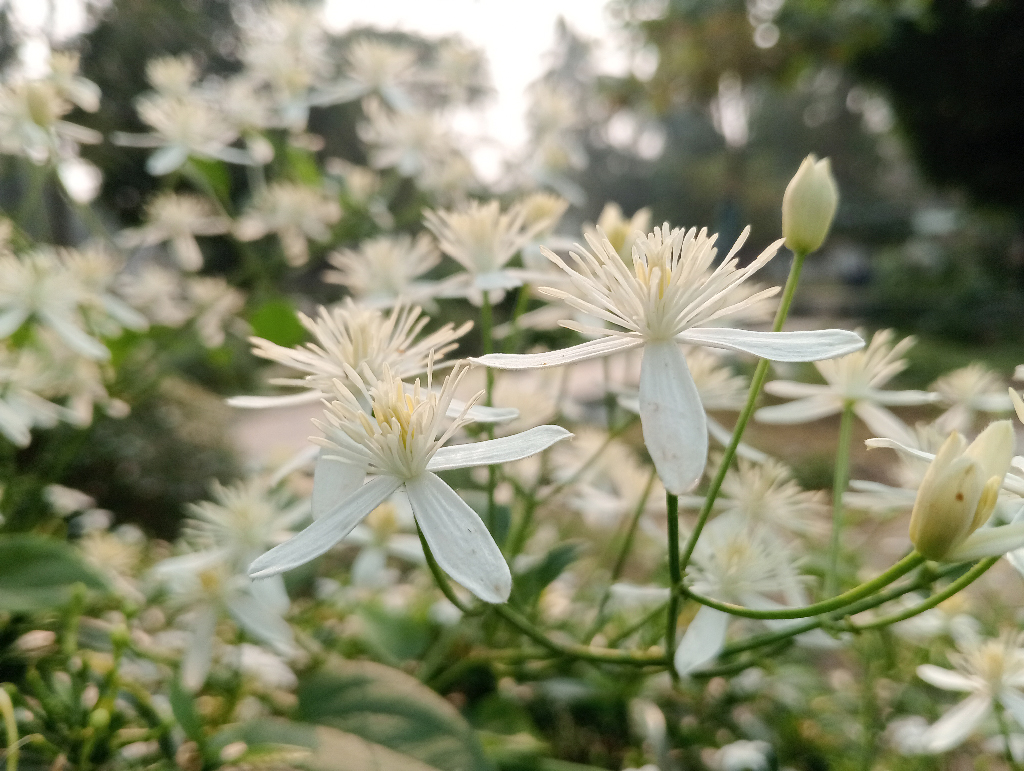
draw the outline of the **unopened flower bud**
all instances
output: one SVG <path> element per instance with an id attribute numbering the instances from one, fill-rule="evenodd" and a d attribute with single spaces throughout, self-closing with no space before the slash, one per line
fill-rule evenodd
<path id="1" fill-rule="evenodd" d="M 947 438 L 929 467 L 919 488 L 910 520 L 910 538 L 918 552 L 929 559 L 941 560 L 988 520 L 996 504 L 1000 487 L 1009 468 L 1014 446 L 1014 433 L 1010 421 L 993 422 L 968 446 L 965 440 L 956 430 Z"/>
<path id="2" fill-rule="evenodd" d="M 826 158 L 819 161 L 814 155 L 809 155 L 804 160 L 785 191 L 782 208 L 782 227 L 786 247 L 796 253 L 806 254 L 817 250 L 824 241 L 834 217 L 838 201 L 838 189 L 830 169 L 830 160 Z"/>

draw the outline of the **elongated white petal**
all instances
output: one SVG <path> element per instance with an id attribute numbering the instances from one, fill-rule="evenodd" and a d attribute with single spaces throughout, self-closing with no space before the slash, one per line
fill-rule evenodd
<path id="1" fill-rule="evenodd" d="M 1009 552 L 1024 547 L 1024 522 L 995 527 L 988 527 L 977 530 L 948 552 L 943 560 L 952 562 L 969 561 L 989 557 L 1001 556 Z"/>
<path id="2" fill-rule="evenodd" d="M 687 628 L 674 655 L 674 665 L 680 676 L 685 676 L 714 660 L 724 647 L 730 616 L 724 612 L 702 605 Z"/>
<path id="3" fill-rule="evenodd" d="M 643 345 L 643 340 L 638 337 L 609 336 L 556 351 L 530 354 L 508 354 L 496 353 L 469 359 L 474 363 L 503 370 L 516 370 L 555 367 L 583 361 L 632 349 Z"/>
<path id="4" fill-rule="evenodd" d="M 794 424 L 812 421 L 842 412 L 842 405 L 840 400 L 833 396 L 816 396 L 796 400 L 783 404 L 766 407 L 757 410 L 754 416 L 758 422 L 773 424 Z"/>
<path id="5" fill-rule="evenodd" d="M 868 398 L 877 403 L 889 406 L 912 406 L 936 403 L 942 399 L 940 394 L 926 391 L 916 390 L 890 391 L 879 389 L 871 389 L 868 393 Z"/>
<path id="6" fill-rule="evenodd" d="M 985 720 L 992 708 L 992 700 L 988 695 L 976 694 L 969 697 L 951 709 L 924 732 L 920 740 L 922 750 L 929 753 L 943 752 L 959 745 Z"/>
<path id="7" fill-rule="evenodd" d="M 310 390 L 291 394 L 276 396 L 254 396 L 242 395 L 228 398 L 226 402 L 229 406 L 244 409 L 260 409 L 293 406 L 314 403 L 323 398 L 323 394 L 316 390 Z"/>
<path id="8" fill-rule="evenodd" d="M 380 476 L 364 485 L 354 494 L 327 512 L 297 535 L 257 558 L 249 567 L 249 576 L 255 579 L 267 577 L 285 572 L 306 563 L 325 553 L 347 534 L 361 520 L 401 486 L 401 480 L 390 476 Z"/>
<path id="9" fill-rule="evenodd" d="M 252 636 L 272 646 L 281 654 L 288 655 L 293 652 L 293 635 L 291 627 L 272 608 L 255 596 L 247 593 L 240 593 L 228 599 L 227 604 L 228 609 L 235 621 Z"/>
<path id="10" fill-rule="evenodd" d="M 785 332 L 762 332 L 730 328 L 690 328 L 676 337 L 678 341 L 747 353 L 774 361 L 791 362 L 807 362 L 833 358 L 851 353 L 864 347 L 865 343 L 856 333 L 837 329 Z"/>
<path id="11" fill-rule="evenodd" d="M 426 472 L 406 482 L 406 490 L 417 522 L 439 566 L 456 581 L 485 602 L 500 604 L 507 600 L 511 591 L 512 579 L 508 566 L 499 548 L 478 515 L 449 486 L 433 473 Z"/>
<path id="12" fill-rule="evenodd" d="M 509 408 L 489 407 L 481 405 L 475 405 L 466 412 L 465 417 L 473 422 L 482 423 L 505 423 L 517 419 L 520 413 L 517 408 Z M 465 407 L 465 401 L 453 398 L 450 403 L 446 413 L 448 418 L 458 418 Z"/>
<path id="13" fill-rule="evenodd" d="M 213 638 L 218 618 L 216 609 L 210 605 L 200 609 L 192 624 L 192 632 L 188 646 L 181 661 L 180 674 L 182 686 L 190 692 L 198 691 L 204 684 L 212 662 Z"/>
<path id="14" fill-rule="evenodd" d="M 42 310 L 38 312 L 43 321 L 53 328 L 69 347 L 87 358 L 104 361 L 111 357 L 109 349 L 98 340 L 90 336 L 72 321 L 57 314 L 53 314 Z"/>
<path id="15" fill-rule="evenodd" d="M 643 437 L 659 476 L 668 492 L 678 495 L 689 491 L 701 477 L 707 460 L 708 438 L 705 414 L 697 388 L 687 367 L 684 355 L 675 341 L 646 344 L 641 365 L 639 388 L 639 403 Z"/>
<path id="16" fill-rule="evenodd" d="M 279 575 L 270 578 L 249 582 L 250 593 L 261 603 L 277 615 L 282 616 L 287 612 L 290 606 L 290 599 L 287 592 L 283 576 Z"/>
<path id="17" fill-rule="evenodd" d="M 460 445 L 442 447 L 434 455 L 427 465 L 427 470 L 432 472 L 477 466 L 494 465 L 520 460 L 542 451 L 559 441 L 574 435 L 562 427 L 551 425 L 542 425 L 511 436 Z"/>
<path id="18" fill-rule="evenodd" d="M 188 150 L 179 145 L 169 145 L 159 149 L 148 157 L 146 164 L 147 172 L 154 176 L 163 176 L 180 167 L 187 160 L 189 155 Z"/>
<path id="19" fill-rule="evenodd" d="M 858 402 L 854 407 L 854 412 L 876 436 L 883 436 L 891 438 L 906 444 L 914 441 L 914 433 L 899 417 L 884 407 L 866 402 Z"/>
<path id="20" fill-rule="evenodd" d="M 1018 691 L 1005 686 L 1000 692 L 999 699 L 1008 712 L 1013 716 L 1018 725 L 1024 727 L 1024 699 Z"/>
<path id="21" fill-rule="evenodd" d="M 914 448 L 893 439 L 882 437 L 866 439 L 864 444 L 870 449 L 885 448 L 897 450 L 917 459 L 926 461 L 930 463 L 935 458 L 934 454 Z"/>
<path id="22" fill-rule="evenodd" d="M 353 464 L 330 458 L 322 450 L 314 470 L 314 483 L 312 493 L 312 515 L 314 519 L 320 519 L 334 507 L 348 498 L 362 486 L 366 473 L 365 468 Z"/>
<path id="23" fill-rule="evenodd" d="M 832 394 L 832 389 L 826 385 L 783 380 L 774 380 L 764 384 L 764 391 L 772 395 L 790 399 L 794 399 Z"/>
<path id="24" fill-rule="evenodd" d="M 959 672 L 928 664 L 924 664 L 917 667 L 917 674 L 923 680 L 936 687 L 949 691 L 970 692 L 977 690 L 978 684 Z"/>
<path id="25" fill-rule="evenodd" d="M 715 420 L 709 416 L 706 416 L 707 429 L 710 437 L 714 438 L 721 446 L 726 447 L 730 444 L 733 432 L 727 429 Z M 741 441 L 736 451 L 739 456 L 757 463 L 764 463 L 770 460 L 770 456 L 763 452 Z"/>

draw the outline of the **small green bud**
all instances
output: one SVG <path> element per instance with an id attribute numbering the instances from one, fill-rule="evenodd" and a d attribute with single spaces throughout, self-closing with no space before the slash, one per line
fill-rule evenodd
<path id="1" fill-rule="evenodd" d="M 815 155 L 809 155 L 804 160 L 785 191 L 782 208 L 782 228 L 786 246 L 795 253 L 807 254 L 818 249 L 825 240 L 834 217 L 838 202 L 838 189 L 831 172 L 829 158 L 818 161 Z"/>
<path id="2" fill-rule="evenodd" d="M 109 711 L 106 709 L 101 707 L 91 711 L 89 718 L 89 723 L 91 727 L 97 730 L 104 730 L 109 726 L 111 717 Z"/>

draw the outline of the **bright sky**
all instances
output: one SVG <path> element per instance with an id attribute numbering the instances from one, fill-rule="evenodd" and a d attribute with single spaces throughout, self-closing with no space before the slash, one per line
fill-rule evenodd
<path id="1" fill-rule="evenodd" d="M 516 147 L 526 140 L 524 88 L 544 72 L 548 65 L 547 53 L 553 48 L 556 20 L 562 15 L 580 35 L 600 41 L 598 60 L 602 72 L 624 74 L 629 64 L 622 47 L 616 44 L 613 29 L 604 10 L 605 2 L 600 0 L 370 0 L 364 3 L 348 0 L 326 0 L 325 13 L 331 31 L 341 31 L 351 26 L 368 24 L 387 29 L 392 28 L 434 36 L 457 33 L 486 52 L 497 95 L 477 129 L 494 138 L 505 147 Z"/>

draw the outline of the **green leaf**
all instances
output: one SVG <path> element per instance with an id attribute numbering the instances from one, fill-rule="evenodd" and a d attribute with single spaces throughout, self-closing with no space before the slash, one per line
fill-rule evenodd
<path id="1" fill-rule="evenodd" d="M 571 564 L 581 556 L 585 548 L 585 544 L 577 540 L 559 544 L 552 549 L 537 562 L 515 577 L 510 603 L 523 607 L 529 606 L 536 601 L 543 590 L 552 582 Z"/>
<path id="2" fill-rule="evenodd" d="M 372 662 L 333 659 L 325 668 L 303 679 L 298 688 L 298 716 L 304 720 L 336 728 L 447 771 L 490 771 L 491 767 L 471 727 L 451 704 L 414 678 L 398 670 Z"/>
<path id="3" fill-rule="evenodd" d="M 218 751 L 232 742 L 244 741 L 249 748 L 241 760 L 262 756 L 274 756 L 274 751 L 286 747 L 297 747 L 312 751 L 308 757 L 293 759 L 283 765 L 301 766 L 316 771 L 439 771 L 443 770 L 355 735 L 327 727 L 269 719 L 264 719 L 225 728 L 211 740 L 211 749 Z"/>
<path id="4" fill-rule="evenodd" d="M 433 636 L 429 625 L 424 620 L 405 613 L 392 612 L 380 606 L 368 605 L 360 609 L 359 614 L 365 623 L 363 637 L 372 650 L 383 654 L 382 658 L 396 663 L 420 657 L 426 649 Z"/>
<path id="5" fill-rule="evenodd" d="M 69 543 L 31 534 L 17 534 L 0 537 L 0 610 L 10 612 L 29 612 L 58 607 L 68 603 L 75 584 L 82 584 L 91 589 L 105 592 L 108 588 L 105 578 L 97 571 L 85 563 L 78 552 Z"/>
<path id="6" fill-rule="evenodd" d="M 205 739 L 202 729 L 203 725 L 202 720 L 196 708 L 193 695 L 184 689 L 177 678 L 172 679 L 169 691 L 169 699 L 174 717 L 189 738 L 202 745 Z"/>
<path id="7" fill-rule="evenodd" d="M 320 186 L 321 180 L 315 154 L 307 150 L 288 145 L 286 151 L 286 155 L 290 168 L 290 176 L 296 181 L 311 186 Z"/>
<path id="8" fill-rule="evenodd" d="M 283 299 L 275 299 L 263 303 L 251 313 L 248 320 L 253 329 L 254 334 L 284 347 L 291 347 L 297 345 L 306 339 L 306 331 L 298 319 L 294 308 L 289 302 Z"/>
<path id="9" fill-rule="evenodd" d="M 213 193 L 222 205 L 230 206 L 230 190 L 231 186 L 230 175 L 224 162 L 216 160 L 191 157 L 183 168 L 184 174 L 205 192 Z"/>

